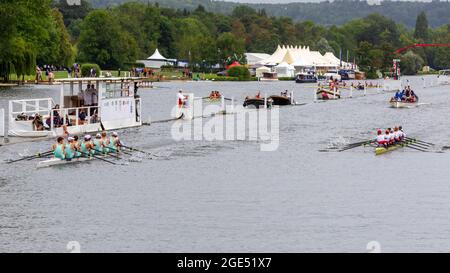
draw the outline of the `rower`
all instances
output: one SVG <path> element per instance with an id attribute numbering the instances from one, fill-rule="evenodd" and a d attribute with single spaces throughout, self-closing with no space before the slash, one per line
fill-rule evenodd
<path id="1" fill-rule="evenodd" d="M 90 156 L 93 152 L 92 150 L 93 146 L 90 135 L 86 135 L 84 138 L 84 140 L 81 144 L 80 147 L 80 151 L 83 156 L 86 157 Z"/>
<path id="2" fill-rule="evenodd" d="M 70 161 L 71 160 L 75 158 L 80 157 L 81 154 L 77 151 L 77 147 L 76 146 L 77 144 L 74 137 L 68 137 L 68 143 L 67 143 L 65 148 L 66 154 L 66 160 Z"/>
<path id="3" fill-rule="evenodd" d="M 395 137 L 394 130 L 390 128 L 388 128 L 389 132 L 390 141 L 390 145 L 394 145 L 395 143 Z"/>
<path id="4" fill-rule="evenodd" d="M 411 96 L 411 102 L 415 102 L 419 100 L 418 96 L 416 94 L 412 89 L 410 94 Z"/>
<path id="5" fill-rule="evenodd" d="M 57 143 L 53 144 L 52 149 L 55 158 L 57 158 L 63 160 L 65 159 L 66 154 L 64 142 L 64 138 L 62 137 L 58 137 L 57 139 Z"/>
<path id="6" fill-rule="evenodd" d="M 77 135 L 76 135 L 72 138 L 74 138 L 74 143 L 77 151 L 81 150 L 80 149 L 80 144 L 81 144 L 79 140 L 79 136 Z"/>
<path id="7" fill-rule="evenodd" d="M 402 126 L 397 127 L 399 128 L 399 132 L 401 133 L 401 137 L 402 141 L 406 138 L 406 134 L 404 132 L 402 128 Z"/>
<path id="8" fill-rule="evenodd" d="M 382 147 L 380 146 L 382 146 L 386 148 L 387 148 L 388 144 L 387 146 L 386 136 L 382 134 L 382 132 L 383 131 L 379 130 L 377 132 L 376 142 L 377 140 L 378 146 Z"/>
<path id="9" fill-rule="evenodd" d="M 389 129 L 388 128 L 385 132 L 385 139 L 388 146 L 392 145 L 391 144 L 391 138 Z"/>
<path id="10" fill-rule="evenodd" d="M 400 143 L 401 141 L 401 133 L 399 131 L 398 127 L 394 127 L 394 135 L 395 143 Z"/>
<path id="11" fill-rule="evenodd" d="M 108 149 L 113 152 L 119 152 L 120 150 L 120 145 L 121 147 L 120 141 L 118 137 L 118 136 L 117 132 L 113 132 L 111 136 L 108 140 L 107 145 Z"/>
<path id="12" fill-rule="evenodd" d="M 396 100 L 394 101 L 401 101 L 403 96 L 403 92 L 399 90 L 395 93 L 394 99 Z"/>
<path id="13" fill-rule="evenodd" d="M 261 97 L 260 91 L 259 90 L 255 97 L 256 99 L 260 99 Z"/>
<path id="14" fill-rule="evenodd" d="M 181 108 L 184 106 L 185 96 L 184 98 L 183 91 L 180 89 L 178 93 L 178 107 Z"/>
<path id="15" fill-rule="evenodd" d="M 97 133 L 95 138 L 93 142 L 93 154 L 100 154 L 105 153 L 104 146 L 102 139 L 102 135 L 99 133 Z"/>

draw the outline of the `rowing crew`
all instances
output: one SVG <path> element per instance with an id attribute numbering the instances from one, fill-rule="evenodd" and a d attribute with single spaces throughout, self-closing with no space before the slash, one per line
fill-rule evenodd
<path id="1" fill-rule="evenodd" d="M 112 152 L 116 153 L 120 151 L 121 143 L 117 133 L 113 132 L 109 138 L 105 132 L 96 134 L 94 141 L 90 135 L 85 135 L 83 140 L 79 140 L 78 136 L 68 137 L 66 144 L 64 137 L 58 137 L 56 143 L 52 145 L 52 149 L 54 157 L 64 160 L 70 160 L 81 157 L 87 157 L 95 155 L 102 155 L 107 154 Z"/>
<path id="2" fill-rule="evenodd" d="M 383 135 L 382 130 L 378 130 L 377 132 L 377 136 L 376 140 L 379 147 L 387 147 L 401 142 L 406 138 L 406 134 L 405 134 L 402 129 L 402 126 L 397 127 L 393 128 L 395 129 L 388 128 Z"/>

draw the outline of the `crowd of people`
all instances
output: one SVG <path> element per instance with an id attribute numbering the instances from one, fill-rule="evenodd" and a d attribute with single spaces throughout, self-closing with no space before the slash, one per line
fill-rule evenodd
<path id="1" fill-rule="evenodd" d="M 153 69 L 145 68 L 147 67 L 141 68 L 133 67 L 130 72 L 130 75 L 133 77 L 146 77 L 144 78 L 150 77 L 154 77 L 155 75 L 155 70 Z"/>
<path id="2" fill-rule="evenodd" d="M 67 140 L 63 137 L 58 137 L 55 144 L 52 145 L 52 149 L 54 157 L 63 160 L 71 160 L 82 157 L 89 157 L 95 155 L 105 155 L 111 153 L 116 153 L 120 152 L 121 146 L 121 142 L 116 132 L 114 132 L 108 137 L 106 132 L 96 134 L 95 139 L 92 139 L 91 135 L 85 135 L 81 141 L 78 136 L 68 136 Z"/>
<path id="3" fill-rule="evenodd" d="M 418 101 L 419 99 L 419 98 L 415 92 L 409 87 L 411 86 L 407 86 L 405 89 L 397 91 L 394 96 L 395 97 L 391 98 L 391 102 L 393 101 L 397 101 L 410 103 L 414 103 Z"/>
<path id="4" fill-rule="evenodd" d="M 376 141 L 379 147 L 383 147 L 387 148 L 390 146 L 403 142 L 406 137 L 406 135 L 403 130 L 401 125 L 397 127 L 391 128 L 387 128 L 385 132 L 383 134 L 382 130 L 378 130 L 377 133 Z"/>
<path id="5" fill-rule="evenodd" d="M 38 131 L 51 130 L 53 122 L 53 128 L 56 128 L 72 126 L 76 124 L 75 120 L 71 119 L 67 113 L 65 115 L 61 112 L 60 107 L 57 103 L 52 109 L 52 115 L 44 116 L 39 113 L 35 113 L 31 115 L 28 115 L 23 112 L 17 115 L 15 119 L 17 121 L 31 121 L 33 131 Z M 88 108 L 81 108 L 78 113 L 78 125 L 83 125 L 88 123 L 97 123 L 100 121 L 100 117 L 98 115 L 98 110 L 94 107 L 89 110 L 88 112 Z M 89 106 L 97 106 L 96 102 Z M 64 131 L 68 131 L 65 128 Z"/>

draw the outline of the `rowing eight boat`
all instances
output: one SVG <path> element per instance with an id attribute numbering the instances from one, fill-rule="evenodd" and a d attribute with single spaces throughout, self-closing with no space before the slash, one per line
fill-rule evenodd
<path id="1" fill-rule="evenodd" d="M 37 168 L 44 168 L 53 166 L 70 164 L 75 163 L 89 161 L 96 159 L 96 157 L 81 157 L 79 158 L 78 158 L 70 160 L 64 160 L 57 158 L 53 158 L 48 160 L 42 161 L 37 164 Z"/>
<path id="2" fill-rule="evenodd" d="M 410 140 L 412 141 L 405 141 L 398 144 L 396 144 L 387 148 L 383 147 L 377 147 L 375 150 L 375 154 L 378 155 L 384 154 L 388 152 L 390 152 L 399 148 L 405 147 L 406 146 L 415 142 L 415 140 Z"/>

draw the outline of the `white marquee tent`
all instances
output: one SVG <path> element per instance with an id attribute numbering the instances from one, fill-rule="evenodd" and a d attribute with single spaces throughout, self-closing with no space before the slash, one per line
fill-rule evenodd
<path id="1" fill-rule="evenodd" d="M 246 58 L 247 60 L 247 64 L 251 66 L 253 66 L 266 59 L 270 57 L 271 55 L 263 53 L 245 53 Z"/>
<path id="2" fill-rule="evenodd" d="M 276 66 L 275 67 L 275 72 L 277 72 L 279 78 L 280 77 L 294 77 L 295 75 L 295 67 L 291 65 L 290 66 L 287 62 L 283 62 Z"/>
<path id="3" fill-rule="evenodd" d="M 160 53 L 158 49 L 156 49 L 153 55 L 149 57 L 145 60 L 139 60 L 136 62 L 141 63 L 142 63 L 146 66 L 144 67 L 153 68 L 161 68 L 161 66 L 166 65 L 169 63 L 175 61 L 166 58 Z"/>
<path id="4" fill-rule="evenodd" d="M 323 55 L 317 51 L 311 51 L 309 47 L 305 46 L 289 46 L 279 45 L 274 53 L 270 57 L 259 62 L 259 64 L 269 66 L 274 66 L 278 65 L 282 63 L 286 63 L 294 67 L 299 70 L 306 68 L 331 69 L 333 68 L 336 69 L 341 66 L 341 61 L 331 52 L 327 52 Z M 342 61 L 342 66 L 347 67 L 352 65 Z"/>
<path id="5" fill-rule="evenodd" d="M 271 69 L 265 66 L 262 66 L 256 69 L 256 77 L 259 78 L 263 77 L 263 73 L 271 72 Z"/>

